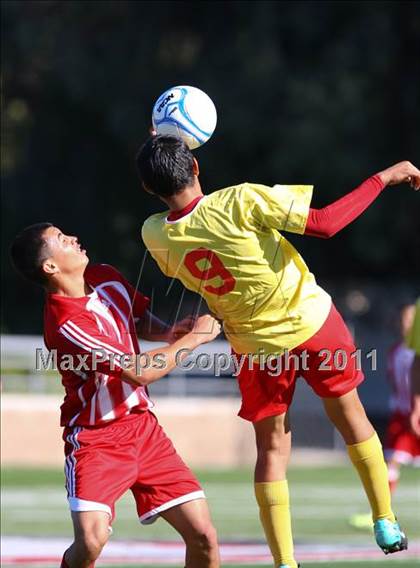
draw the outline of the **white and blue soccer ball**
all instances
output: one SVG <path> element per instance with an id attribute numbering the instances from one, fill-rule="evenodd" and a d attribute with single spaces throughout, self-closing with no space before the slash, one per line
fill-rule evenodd
<path id="1" fill-rule="evenodd" d="M 214 104 L 208 95 L 198 88 L 190 86 L 175 86 L 162 94 L 157 100 L 153 108 L 152 119 L 153 128 L 158 134 L 175 136 L 183 139 L 190 149 L 194 149 L 202 145 L 209 140 L 215 129 L 217 121 L 217 112 Z"/>

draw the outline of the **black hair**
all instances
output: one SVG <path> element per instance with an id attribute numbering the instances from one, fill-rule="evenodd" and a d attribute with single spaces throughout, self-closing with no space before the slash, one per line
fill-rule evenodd
<path id="1" fill-rule="evenodd" d="M 136 163 L 139 176 L 144 188 L 159 196 L 166 197 L 173 196 L 192 184 L 194 180 L 193 165 L 193 154 L 186 144 L 182 139 L 172 136 L 167 136 L 159 135 L 150 137 L 140 149 L 136 157 Z"/>
<path id="2" fill-rule="evenodd" d="M 11 261 L 18 273 L 27 279 L 42 286 L 46 285 L 46 278 L 42 268 L 42 264 L 48 257 L 49 252 L 44 236 L 45 230 L 54 225 L 48 222 L 43 222 L 32 225 L 22 230 L 14 239 L 10 247 L 10 253 Z"/>

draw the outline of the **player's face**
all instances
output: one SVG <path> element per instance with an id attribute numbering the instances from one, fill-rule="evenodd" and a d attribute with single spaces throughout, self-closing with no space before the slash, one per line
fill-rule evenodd
<path id="1" fill-rule="evenodd" d="M 59 272 L 69 274 L 79 270 L 87 265 L 89 261 L 85 249 L 82 248 L 76 236 L 68 235 L 64 234 L 58 227 L 50 227 L 44 232 L 44 237 L 47 244 L 50 255 L 47 263 L 54 267 L 54 272 Z"/>

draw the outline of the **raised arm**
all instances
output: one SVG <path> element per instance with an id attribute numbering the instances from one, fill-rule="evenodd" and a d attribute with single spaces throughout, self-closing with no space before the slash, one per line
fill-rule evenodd
<path id="1" fill-rule="evenodd" d="M 162 341 L 171 344 L 192 330 L 196 318 L 192 316 L 187 317 L 171 326 L 156 316 L 149 310 L 147 309 L 141 318 L 137 321 L 136 328 L 140 338 L 151 341 Z"/>
<path id="2" fill-rule="evenodd" d="M 321 209 L 310 208 L 307 222 L 304 234 L 321 238 L 329 238 L 333 236 L 361 215 L 378 196 L 387 185 L 395 185 L 400 183 L 408 182 L 414 190 L 420 189 L 420 172 L 414 165 L 406 161 L 397 164 L 369 178 L 354 190 L 331 204 Z"/>
<path id="3" fill-rule="evenodd" d="M 199 317 L 195 322 L 191 330 L 180 339 L 173 342 L 172 345 L 147 352 L 148 358 L 152 363 L 149 368 L 141 369 L 136 369 L 135 365 L 128 369 L 122 371 L 121 379 L 132 384 L 145 386 L 158 380 L 167 374 L 172 370 L 194 349 L 200 345 L 211 341 L 220 334 L 221 327 L 218 321 L 210 315 L 205 315 Z M 153 356 L 160 355 L 159 360 Z"/>

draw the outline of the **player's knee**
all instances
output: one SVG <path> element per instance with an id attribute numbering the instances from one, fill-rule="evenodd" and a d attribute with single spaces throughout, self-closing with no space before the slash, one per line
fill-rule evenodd
<path id="1" fill-rule="evenodd" d="M 193 546 L 196 550 L 200 550 L 204 554 L 208 553 L 217 549 L 217 533 L 214 527 L 211 522 L 208 522 L 199 526 L 192 532 L 187 540 L 187 545 Z"/>
<path id="2" fill-rule="evenodd" d="M 259 456 L 263 456 L 268 453 L 285 454 L 289 454 L 289 448 L 286 444 L 283 436 L 277 432 L 271 432 L 259 437 L 257 441 L 257 451 Z"/>
<path id="3" fill-rule="evenodd" d="M 87 559 L 92 561 L 96 560 L 99 556 L 103 548 L 107 542 L 109 537 L 109 531 L 105 531 L 103 528 L 98 530 L 94 530 L 86 531 L 78 536 L 76 539 L 76 543 L 79 549 L 83 552 Z"/>

